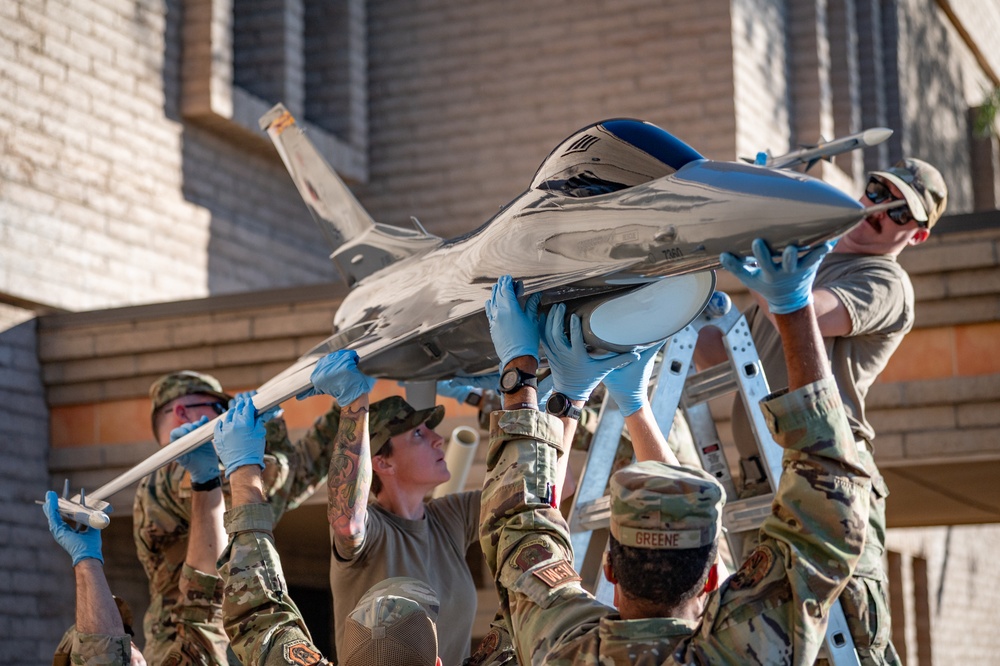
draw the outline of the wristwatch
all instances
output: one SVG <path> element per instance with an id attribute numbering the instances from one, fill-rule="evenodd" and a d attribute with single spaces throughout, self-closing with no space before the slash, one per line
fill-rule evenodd
<path id="1" fill-rule="evenodd" d="M 510 368 L 501 375 L 498 392 L 505 394 L 510 394 L 516 392 L 525 386 L 528 386 L 537 389 L 537 379 L 536 375 L 530 373 L 524 372 L 517 368 Z"/>
<path id="2" fill-rule="evenodd" d="M 559 417 L 564 417 L 578 420 L 581 417 L 582 409 L 573 405 L 569 397 L 562 393 L 557 392 L 553 392 L 546 403 L 546 412 Z"/>
<path id="3" fill-rule="evenodd" d="M 216 488 L 221 487 L 222 483 L 222 477 L 220 475 L 204 482 L 196 482 L 192 481 L 191 486 L 192 490 L 204 492 L 213 490 Z"/>

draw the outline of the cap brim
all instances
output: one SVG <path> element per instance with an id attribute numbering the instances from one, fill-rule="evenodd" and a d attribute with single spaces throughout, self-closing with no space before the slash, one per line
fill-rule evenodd
<path id="1" fill-rule="evenodd" d="M 903 195 L 915 219 L 921 222 L 926 222 L 928 217 L 923 199 L 912 187 L 903 180 L 894 174 L 884 171 L 876 171 L 869 174 L 872 176 L 878 176 L 894 184 L 900 191 Z"/>
<path id="2" fill-rule="evenodd" d="M 393 436 L 405 433 L 416 428 L 422 424 L 426 424 L 430 430 L 438 426 L 444 418 L 444 406 L 438 405 L 431 408 L 416 411 L 412 414 L 400 424 L 390 430 L 390 432 Z"/>

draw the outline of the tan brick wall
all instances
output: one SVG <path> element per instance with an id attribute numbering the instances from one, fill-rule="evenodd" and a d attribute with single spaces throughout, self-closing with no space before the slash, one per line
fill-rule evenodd
<path id="1" fill-rule="evenodd" d="M 0 292 L 76 310 L 122 304 L 184 299 L 203 295 L 323 281 L 333 276 L 321 238 L 279 162 L 181 122 L 176 113 L 179 65 L 179 2 L 124 4 L 107 0 L 41 3 L 13 0 L 0 7 L 0 77 L 5 103 L 0 111 L 0 239 Z"/>
<path id="2" fill-rule="evenodd" d="M 897 63 L 899 78 L 900 118 L 904 131 L 899 137 L 903 154 L 922 158 L 939 166 L 949 187 L 949 212 L 965 212 L 973 210 L 972 180 L 969 174 L 970 162 L 967 140 L 967 108 L 982 103 L 982 91 L 993 84 L 980 71 L 974 56 L 956 29 L 938 9 L 935 0 L 899 0 L 897 13 L 900 36 Z"/>
<path id="3" fill-rule="evenodd" d="M 376 220 L 405 226 L 413 214 L 433 233 L 447 237 L 476 228 L 527 187 L 532 174 L 551 149 L 576 129 L 601 119 L 626 115 L 654 122 L 709 157 L 728 159 L 735 157 L 734 87 L 729 1 L 718 0 L 702 2 L 643 0 L 608 4 L 594 0 L 571 3 L 541 3 L 518 0 L 501 4 L 422 0 L 401 11 L 397 2 L 380 0 L 369 2 L 370 114 L 370 184 L 358 191 Z"/>
<path id="4" fill-rule="evenodd" d="M 732 24 L 734 60 L 734 95 L 736 115 L 736 155 L 754 158 L 757 152 L 770 150 L 773 155 L 779 155 L 789 150 L 790 124 L 789 88 L 785 64 L 788 56 L 785 38 L 787 27 L 786 3 L 775 0 L 739 0 L 732 3 Z"/>
<path id="5" fill-rule="evenodd" d="M 969 526 L 890 530 L 887 539 L 888 548 L 902 555 L 903 581 L 902 595 L 908 598 L 907 611 L 901 618 L 897 612 L 893 617 L 894 629 L 898 623 L 904 627 L 907 635 L 908 666 L 917 665 L 917 643 L 922 638 L 916 629 L 920 623 L 929 623 L 933 664 L 979 664 L 994 663 L 995 655 L 1000 653 L 1000 634 L 992 629 L 995 625 L 996 609 L 1000 604 L 1000 590 L 996 583 L 995 555 L 1000 546 L 1000 525 Z M 913 580 L 912 558 L 926 559 L 926 580 L 928 611 L 923 618 L 913 597 L 920 583 Z"/>

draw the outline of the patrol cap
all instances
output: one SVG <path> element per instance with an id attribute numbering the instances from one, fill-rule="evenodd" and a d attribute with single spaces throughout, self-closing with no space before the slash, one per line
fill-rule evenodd
<path id="1" fill-rule="evenodd" d="M 700 469 L 669 465 L 655 460 L 632 464 L 615 473 L 611 479 L 611 505 L 610 528 L 612 535 L 624 546 L 655 549 L 689 549 L 709 545 L 717 539 L 721 524 L 721 512 L 725 496 L 722 487 L 712 476 Z"/>
<path id="2" fill-rule="evenodd" d="M 176 398 L 193 394 L 202 394 L 215 397 L 227 404 L 233 397 L 223 391 L 221 385 L 217 379 L 210 375 L 189 370 L 184 370 L 165 375 L 154 381 L 149 390 L 149 394 L 151 401 L 151 417 L 155 430 L 155 416 L 159 409 Z"/>
<path id="3" fill-rule="evenodd" d="M 376 455 L 389 440 L 393 436 L 405 433 L 422 424 L 426 424 L 428 428 L 432 429 L 439 425 L 444 416 L 444 407 L 440 405 L 428 409 L 416 410 L 400 396 L 392 396 L 376 402 L 369 407 L 369 428 L 371 455 Z"/>
<path id="4" fill-rule="evenodd" d="M 345 648 L 342 652 L 344 666 L 381 666 L 387 664 L 398 664 L 435 666 L 438 646 L 436 623 L 441 602 L 432 588 L 421 580 L 405 577 L 396 577 L 381 581 L 368 590 L 348 616 L 345 625 Z"/>
<path id="5" fill-rule="evenodd" d="M 898 162 L 892 167 L 885 170 L 871 172 L 869 176 L 877 176 L 894 184 L 903 195 L 914 218 L 924 227 L 928 229 L 933 227 L 945 210 L 948 196 L 947 187 L 941 174 L 936 168 L 924 161 L 913 158 L 906 158 Z"/>

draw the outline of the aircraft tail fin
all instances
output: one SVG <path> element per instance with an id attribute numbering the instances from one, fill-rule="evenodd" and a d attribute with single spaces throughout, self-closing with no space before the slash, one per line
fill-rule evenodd
<path id="1" fill-rule="evenodd" d="M 401 259 L 427 250 L 440 243 L 440 239 L 421 229 L 412 230 L 376 223 L 320 153 L 287 109 L 280 102 L 260 118 L 259 125 L 268 134 L 314 219 L 333 249 L 331 257 L 350 287 L 373 272 Z"/>

